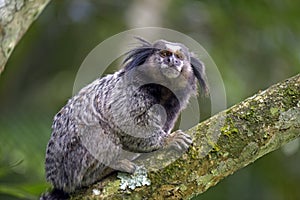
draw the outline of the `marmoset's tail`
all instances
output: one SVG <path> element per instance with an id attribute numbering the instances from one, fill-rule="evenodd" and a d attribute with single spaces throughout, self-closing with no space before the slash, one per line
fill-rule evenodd
<path id="1" fill-rule="evenodd" d="M 42 197 L 41 195 L 40 200 L 68 200 L 70 196 L 69 195 L 69 194 L 64 192 L 63 190 L 57 189 L 53 189 L 52 191 L 42 194 Z"/>

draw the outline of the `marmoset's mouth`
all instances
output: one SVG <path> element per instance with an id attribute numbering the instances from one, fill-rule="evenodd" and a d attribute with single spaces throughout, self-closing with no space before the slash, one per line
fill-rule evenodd
<path id="1" fill-rule="evenodd" d="M 169 78 L 177 78 L 180 74 L 181 73 L 178 68 L 179 67 L 174 66 L 162 65 L 161 67 L 161 71 L 163 75 Z"/>

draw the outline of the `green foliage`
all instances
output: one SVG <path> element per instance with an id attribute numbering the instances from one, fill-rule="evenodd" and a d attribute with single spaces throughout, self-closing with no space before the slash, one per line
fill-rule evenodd
<path id="1" fill-rule="evenodd" d="M 0 154 L 0 199 L 6 199 L 10 197 L 14 197 L 24 199 L 35 199 L 41 192 L 46 190 L 49 186 L 44 181 L 44 169 L 43 164 L 45 148 L 45 145 L 49 136 L 50 131 L 49 129 L 51 122 L 43 117 L 37 118 L 37 114 L 28 115 L 30 113 L 22 113 L 19 111 L 17 116 L 12 116 L 11 114 L 7 114 L 0 117 L 0 125 L 1 129 L 0 134 L 1 141 Z M 45 122 L 49 121 L 48 126 Z"/>
<path id="2" fill-rule="evenodd" d="M 44 156 L 47 142 L 50 135 L 51 120 L 54 115 L 72 94 L 73 84 L 76 73 L 85 56 L 98 44 L 106 38 L 125 30 L 129 29 L 128 15 L 129 9 L 133 4 L 141 1 L 94 1 L 68 0 L 64 1 L 52 1 L 20 42 L 11 57 L 4 72 L 0 78 L 0 199 L 32 199 L 47 189 L 44 176 Z M 180 31 L 192 37 L 205 47 L 218 66 L 224 80 L 229 104 L 231 105 L 274 83 L 300 72 L 300 44 L 299 1 L 266 0 L 258 1 L 222 0 L 209 1 L 191 0 L 186 1 L 175 0 L 170 1 L 162 17 L 162 26 Z M 299 166 L 299 151 L 288 157 L 279 152 L 270 155 L 244 170 L 225 180 L 220 184 L 199 197 L 201 199 L 300 199 L 299 184 L 300 179 Z M 237 132 L 229 125 L 221 131 L 229 137 Z M 270 112 L 276 116 L 279 108 L 270 106 Z"/>

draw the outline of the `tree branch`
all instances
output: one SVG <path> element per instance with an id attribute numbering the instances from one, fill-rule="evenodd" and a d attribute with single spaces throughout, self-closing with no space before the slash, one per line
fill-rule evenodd
<path id="1" fill-rule="evenodd" d="M 215 185 L 222 179 L 253 162 L 264 155 L 279 148 L 294 139 L 300 136 L 300 74 L 275 85 L 214 116 L 187 131 L 194 138 L 194 142 L 187 153 L 177 160 L 163 169 L 148 173 L 152 185 L 137 188 L 133 191 L 123 191 L 119 189 L 120 181 L 114 175 L 107 178 L 85 190 L 80 191 L 73 195 L 71 199 L 183 199 L 188 199 L 196 195 L 204 192 L 209 188 Z M 95 188 L 100 190 L 100 194 L 95 196 L 92 191 Z"/>
<path id="2" fill-rule="evenodd" d="M 1 15 L 0 22 L 0 74 L 1 74 L 8 59 L 16 45 L 22 37 L 26 32 L 32 23 L 39 15 L 45 7 L 49 2 L 51 0 L 36 0 L 32 1 L 24 0 L 11 0 L 9 1 L 0 1 L 0 17 Z"/>

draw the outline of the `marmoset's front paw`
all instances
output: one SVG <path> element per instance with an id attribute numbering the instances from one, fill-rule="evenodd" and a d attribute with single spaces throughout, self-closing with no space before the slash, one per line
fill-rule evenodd
<path id="1" fill-rule="evenodd" d="M 192 143 L 192 139 L 190 135 L 187 134 L 180 130 L 178 130 L 174 132 L 167 138 L 166 145 L 165 147 L 167 148 L 171 148 L 176 150 L 177 151 L 182 152 L 187 150 Z"/>
<path id="2" fill-rule="evenodd" d="M 111 167 L 116 170 L 123 172 L 131 173 L 131 174 L 135 172 L 137 168 L 136 164 L 126 159 L 121 159 L 123 160 L 119 160 L 114 163 L 109 167 Z"/>

